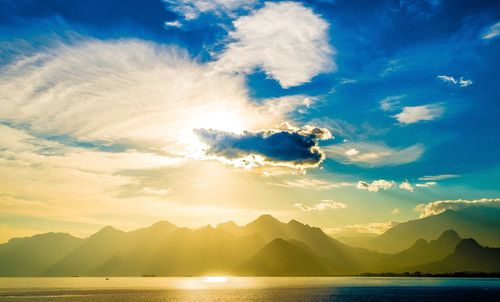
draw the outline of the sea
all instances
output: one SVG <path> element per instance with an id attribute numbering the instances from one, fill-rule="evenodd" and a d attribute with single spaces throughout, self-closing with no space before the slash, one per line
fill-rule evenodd
<path id="1" fill-rule="evenodd" d="M 5 302 L 15 301 L 40 302 L 156 302 L 179 301 L 200 302 L 208 301 L 225 302 L 248 301 L 296 302 L 347 301 L 420 301 L 500 301 L 500 278 L 446 278 L 376 277 L 245 277 L 207 276 L 205 277 L 186 277 L 174 278 L 152 277 L 108 277 L 88 278 L 84 277 L 46 278 L 0 278 L 0 301 Z"/>

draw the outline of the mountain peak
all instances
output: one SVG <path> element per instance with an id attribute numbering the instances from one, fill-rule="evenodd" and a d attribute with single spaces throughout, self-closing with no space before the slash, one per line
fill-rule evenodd
<path id="1" fill-rule="evenodd" d="M 458 244 L 456 248 L 455 253 L 471 254 L 473 255 L 479 250 L 483 249 L 483 247 L 477 243 L 477 241 L 471 238 L 467 238 L 469 239 L 462 239 L 460 243 Z"/>
<path id="2" fill-rule="evenodd" d="M 454 230 L 450 229 L 443 232 L 437 240 L 440 241 L 458 241 L 461 239 L 457 232 Z"/>
<path id="3" fill-rule="evenodd" d="M 294 219 L 293 219 L 289 221 L 288 224 L 293 225 L 299 225 L 304 226 L 304 224 Z"/>
<path id="4" fill-rule="evenodd" d="M 216 227 L 216 228 L 223 229 L 233 229 L 238 227 L 238 225 L 233 221 L 231 220 L 229 221 L 217 224 Z"/>
<path id="5" fill-rule="evenodd" d="M 92 237 L 98 236 L 102 236 L 118 234 L 122 234 L 124 232 L 113 227 L 108 225 L 99 230 L 98 232 L 91 236 Z"/>
<path id="6" fill-rule="evenodd" d="M 155 228 L 169 228 L 176 227 L 175 225 L 167 221 L 163 220 L 155 223 L 150 227 Z"/>
<path id="7" fill-rule="evenodd" d="M 428 241 L 424 239 L 421 238 L 419 239 L 415 242 L 414 247 L 426 247 L 428 245 Z"/>
<path id="8" fill-rule="evenodd" d="M 277 223 L 281 223 L 280 221 L 269 214 L 264 214 L 260 216 L 257 219 L 252 222 L 251 223 L 251 224 L 258 223 L 268 224 Z"/>

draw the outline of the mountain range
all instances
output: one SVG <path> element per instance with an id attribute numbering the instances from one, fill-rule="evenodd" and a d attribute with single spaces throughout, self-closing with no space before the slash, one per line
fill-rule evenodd
<path id="1" fill-rule="evenodd" d="M 498 218 L 492 219 L 491 210 L 473 207 L 457 211 L 448 211 L 434 216 L 402 223 L 376 238 L 374 242 L 380 246 L 405 247 L 396 252 L 385 253 L 347 245 L 327 235 L 320 229 L 294 220 L 284 223 L 269 215 L 263 215 L 246 225 L 240 226 L 233 222 L 222 223 L 214 227 L 208 226 L 195 229 L 182 228 L 165 221 L 158 222 L 149 227 L 129 232 L 124 232 L 108 226 L 85 239 L 76 238 L 68 234 L 56 233 L 42 234 L 27 238 L 15 238 L 4 244 L 0 244 L 0 276 L 138 276 L 145 275 L 168 276 L 218 275 L 279 276 L 309 276 L 354 275 L 366 272 L 419 272 L 441 273 L 463 271 L 500 272 L 500 248 L 483 247 L 484 242 L 497 247 L 495 235 L 499 233 Z M 485 213 L 483 219 L 467 219 L 479 213 Z M 432 228 L 431 235 L 422 233 Z M 461 239 L 464 235 L 475 239 Z M 408 240 L 413 242 L 406 247 Z"/>

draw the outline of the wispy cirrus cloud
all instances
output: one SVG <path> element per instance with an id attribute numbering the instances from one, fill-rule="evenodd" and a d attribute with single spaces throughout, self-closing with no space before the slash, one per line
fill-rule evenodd
<path id="1" fill-rule="evenodd" d="M 435 201 L 425 204 L 419 204 L 415 207 L 415 211 L 420 213 L 420 218 L 439 214 L 449 209 L 455 210 L 459 210 L 467 207 L 474 206 L 500 206 L 500 198 L 481 198 L 483 199 L 469 200 L 460 199 L 452 200 L 441 200 Z"/>
<path id="2" fill-rule="evenodd" d="M 230 72 L 250 73 L 259 68 L 269 77 L 276 80 L 285 88 L 302 84 L 307 82 L 318 73 L 333 71 L 337 68 L 332 58 L 335 52 L 334 48 L 329 43 L 327 32 L 329 24 L 310 9 L 297 2 L 266 2 L 264 7 L 247 16 L 241 17 L 233 22 L 234 30 L 229 33 L 230 42 L 226 46 L 223 52 L 217 56 L 217 61 L 212 64 L 218 69 Z"/>
<path id="3" fill-rule="evenodd" d="M 451 83 L 455 85 L 459 85 L 461 87 L 465 87 L 469 86 L 473 84 L 473 81 L 469 79 L 465 79 L 462 77 L 461 77 L 458 79 L 454 78 L 453 76 L 443 75 L 438 75 L 437 78 L 445 82 Z"/>
<path id="4" fill-rule="evenodd" d="M 290 188 L 296 188 L 316 190 L 325 190 L 356 186 L 356 183 L 346 182 L 337 182 L 320 179 L 308 178 L 301 178 L 296 180 L 285 180 L 278 182 L 270 182 L 266 184 L 270 185 L 283 187 Z"/>
<path id="5" fill-rule="evenodd" d="M 383 111 L 392 111 L 398 108 L 399 108 L 400 101 L 403 97 L 404 99 L 404 95 L 398 95 L 396 96 L 390 96 L 386 97 L 379 102 L 380 109 Z"/>
<path id="6" fill-rule="evenodd" d="M 500 35 L 500 22 L 496 22 L 496 23 L 488 27 L 485 31 L 481 36 L 481 39 L 488 40 L 495 39 L 499 37 Z"/>
<path id="7" fill-rule="evenodd" d="M 249 129 L 272 127 L 286 119 L 286 114 L 305 103 L 310 104 L 310 99 L 306 97 L 288 97 L 265 100 L 258 106 L 248 97 L 245 83 L 241 77 L 223 73 L 214 73 L 211 67 L 192 60 L 186 52 L 178 48 L 161 46 L 155 43 L 131 39 L 104 41 L 93 39 L 79 39 L 70 43 L 54 40 L 52 46 L 41 50 L 32 56 L 24 55 L 4 67 L 0 79 L 0 120 L 15 126 L 28 126 L 30 131 L 43 134 L 48 137 L 70 137 L 73 141 L 96 142 L 109 145 L 126 143 L 131 149 L 135 149 L 134 144 L 174 157 L 181 157 L 201 153 L 203 146 L 193 128 L 206 128 L 237 132 Z"/>
<path id="8" fill-rule="evenodd" d="M 343 209 L 347 208 L 347 204 L 340 202 L 336 202 L 332 200 L 321 200 L 321 202 L 308 206 L 302 203 L 296 203 L 295 202 L 294 207 L 298 208 L 303 211 L 307 212 L 312 211 L 323 211 L 329 209 L 337 210 L 339 209 Z"/>
<path id="9" fill-rule="evenodd" d="M 407 106 L 403 107 L 401 112 L 393 116 L 399 123 L 404 124 L 411 124 L 416 123 L 422 121 L 429 121 L 434 120 L 442 116 L 444 109 L 441 105 L 437 104 L 426 104 L 428 105 L 414 106 Z"/>
<path id="10" fill-rule="evenodd" d="M 454 174 L 442 174 L 440 175 L 429 175 L 420 177 L 417 179 L 424 181 L 433 181 L 447 179 L 455 178 L 460 177 L 460 175 Z"/>
<path id="11" fill-rule="evenodd" d="M 345 164 L 352 164 L 371 167 L 388 166 L 395 166 L 409 163 L 417 161 L 423 154 L 425 149 L 423 145 L 417 144 L 403 148 L 392 148 L 380 142 L 349 142 L 323 147 L 327 157 Z"/>
<path id="12" fill-rule="evenodd" d="M 436 186 L 437 184 L 437 182 L 433 181 L 429 181 L 431 182 L 419 183 L 415 185 L 418 187 L 429 187 Z"/>

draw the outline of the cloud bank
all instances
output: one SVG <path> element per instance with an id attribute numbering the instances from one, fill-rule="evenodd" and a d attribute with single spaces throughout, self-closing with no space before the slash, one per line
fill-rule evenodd
<path id="1" fill-rule="evenodd" d="M 237 75 L 213 72 L 212 67 L 195 62 L 183 51 L 175 47 L 163 46 L 150 42 L 128 39 L 113 41 L 103 41 L 91 39 L 81 39 L 68 43 L 53 40 L 52 45 L 32 55 L 25 55 L 3 67 L 0 77 L 0 119 L 16 127 L 27 127 L 34 133 L 70 138 L 77 141 L 98 142 L 109 145 L 118 144 L 124 145 L 131 150 L 139 146 L 149 152 L 155 152 L 174 157 L 193 156 L 202 152 L 202 145 L 192 128 L 207 128 L 224 131 L 239 132 L 249 129 L 267 129 L 286 119 L 288 113 L 310 101 L 308 97 L 294 96 L 265 100 L 258 106 L 249 98 L 243 78 Z"/>
<path id="2" fill-rule="evenodd" d="M 459 199 L 455 200 L 442 200 L 431 202 L 427 204 L 420 204 L 415 207 L 415 211 L 420 212 L 420 218 L 426 217 L 439 214 L 449 209 L 458 210 L 475 205 L 480 206 L 500 206 L 500 198 L 495 198 L 491 199 L 483 198 L 484 199 L 468 200 Z"/>

